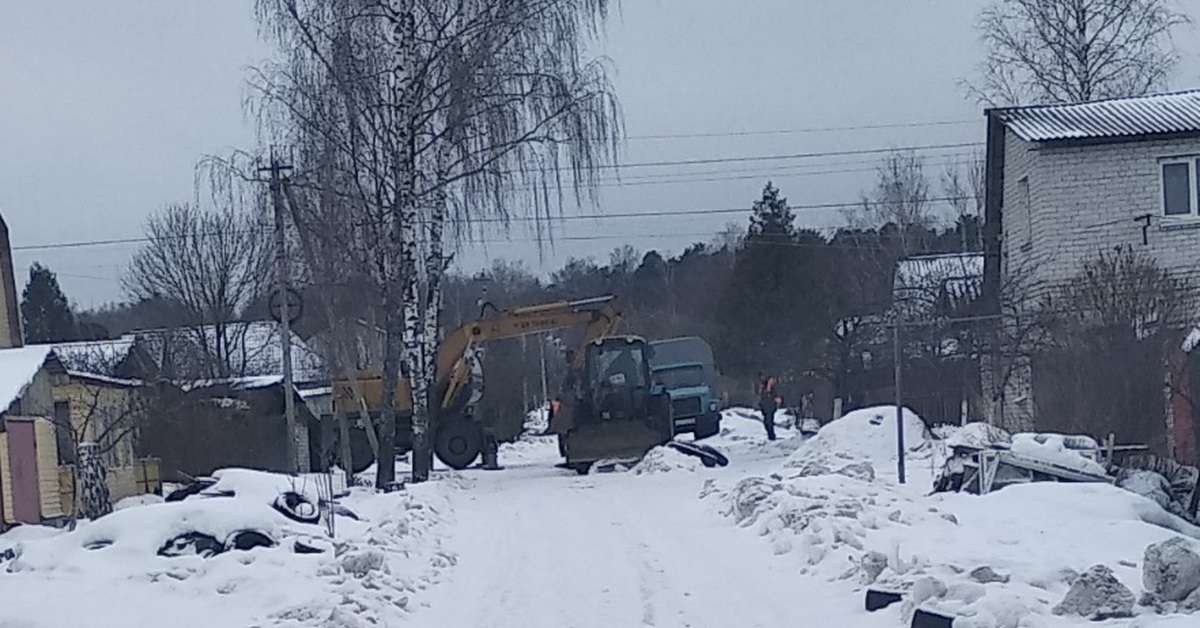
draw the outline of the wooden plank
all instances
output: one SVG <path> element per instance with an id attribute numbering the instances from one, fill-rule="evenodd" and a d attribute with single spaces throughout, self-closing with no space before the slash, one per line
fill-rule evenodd
<path id="1" fill-rule="evenodd" d="M 115 502 L 126 497 L 139 494 L 135 477 L 135 467 L 129 466 L 114 467 L 107 470 L 106 484 L 108 485 L 111 501 Z"/>
<path id="2" fill-rule="evenodd" d="M 60 500 L 62 504 L 65 516 L 72 516 L 75 512 L 74 477 L 74 467 L 71 465 L 60 466 L 58 471 Z"/>
<path id="3" fill-rule="evenodd" d="M 0 516 L 0 521 L 7 524 L 16 523 L 13 511 L 13 489 L 9 467 L 8 434 L 0 431 L 0 494 L 2 494 Z"/>
<path id="4" fill-rule="evenodd" d="M 52 519 L 64 516 L 60 493 L 59 464 L 57 449 L 57 442 L 54 425 L 48 419 L 38 418 L 33 421 L 36 449 L 39 498 L 40 511 L 43 519 Z"/>

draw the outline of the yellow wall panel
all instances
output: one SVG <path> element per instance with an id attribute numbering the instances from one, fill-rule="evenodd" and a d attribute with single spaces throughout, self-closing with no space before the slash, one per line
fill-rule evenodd
<path id="1" fill-rule="evenodd" d="M 11 523 L 15 521 L 15 516 L 13 512 L 13 499 L 11 477 L 11 472 L 9 468 L 8 443 L 7 433 L 0 432 L 0 490 L 3 496 L 3 511 L 0 515 L 4 522 Z"/>

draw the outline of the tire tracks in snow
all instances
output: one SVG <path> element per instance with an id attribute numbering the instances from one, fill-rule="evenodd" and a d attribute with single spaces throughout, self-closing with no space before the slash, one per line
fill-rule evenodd
<path id="1" fill-rule="evenodd" d="M 768 544 L 746 530 L 733 527 L 697 497 L 706 477 L 741 477 L 742 470 L 712 470 L 643 476 L 619 473 L 577 478 L 550 467 L 517 467 L 498 473 L 479 475 L 475 488 L 456 494 L 457 527 L 446 543 L 460 558 L 441 584 L 430 589 L 422 607 L 412 618 L 416 625 L 468 626 L 480 625 L 492 628 L 698 628 L 731 624 L 743 628 L 815 625 L 844 625 L 842 602 L 831 603 L 828 585 L 800 575 L 795 563 L 773 555 Z"/>

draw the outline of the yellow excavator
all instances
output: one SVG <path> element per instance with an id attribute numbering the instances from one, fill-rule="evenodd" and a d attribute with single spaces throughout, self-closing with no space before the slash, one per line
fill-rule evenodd
<path id="1" fill-rule="evenodd" d="M 552 302 L 500 311 L 486 303 L 480 317 L 449 332 L 442 339 L 436 361 L 436 374 L 432 398 L 441 400 L 438 408 L 431 408 L 431 438 L 435 455 L 450 468 L 461 469 L 470 466 L 484 450 L 487 427 L 474 408 L 482 395 L 482 369 L 475 349 L 487 342 L 576 327 L 585 326 L 580 349 L 571 356 L 571 371 L 582 371 L 589 344 L 614 333 L 621 320 L 621 310 L 617 299 L 611 295 L 584 299 Z M 379 415 L 383 379 L 379 371 L 361 371 L 333 382 L 334 414 L 354 418 L 369 416 L 374 420 Z M 397 409 L 396 449 L 400 453 L 411 449 L 411 391 L 409 382 L 401 376 L 396 385 Z M 374 436 L 370 422 L 365 421 L 368 437 Z"/>

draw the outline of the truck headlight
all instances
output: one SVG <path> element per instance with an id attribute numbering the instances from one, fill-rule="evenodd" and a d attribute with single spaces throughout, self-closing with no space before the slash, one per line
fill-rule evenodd
<path id="1" fill-rule="evenodd" d="M 718 407 L 718 405 L 716 401 L 710 401 L 708 406 L 709 412 L 713 412 L 717 411 Z"/>

